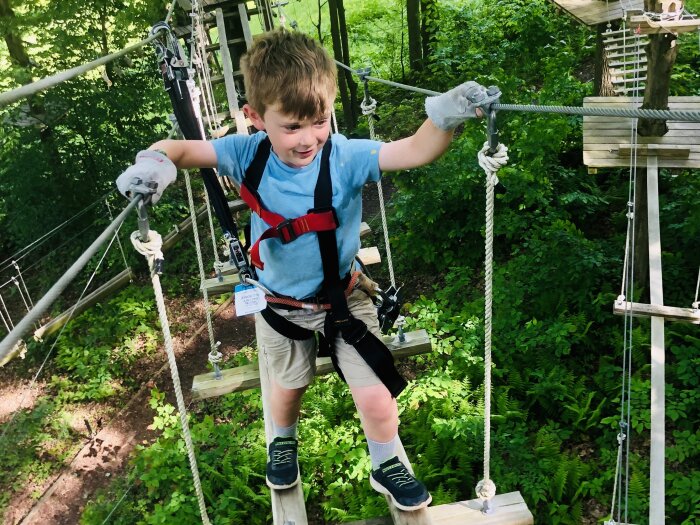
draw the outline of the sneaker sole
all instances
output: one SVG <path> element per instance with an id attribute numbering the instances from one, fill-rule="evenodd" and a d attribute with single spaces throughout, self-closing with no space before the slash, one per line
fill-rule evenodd
<path id="1" fill-rule="evenodd" d="M 393 505 L 397 508 L 404 511 L 414 511 L 422 509 L 427 507 L 432 501 L 432 497 L 430 493 L 428 493 L 428 498 L 424 501 L 416 505 L 412 506 L 408 506 L 400 504 L 388 490 L 379 483 L 370 475 L 370 484 L 374 490 L 389 497 Z"/>
<path id="2" fill-rule="evenodd" d="M 300 475 L 298 475 L 295 481 L 294 481 L 290 484 L 283 485 L 277 484 L 273 484 L 266 476 L 266 482 L 267 486 L 274 490 L 283 490 L 291 488 L 299 484 L 300 480 Z"/>

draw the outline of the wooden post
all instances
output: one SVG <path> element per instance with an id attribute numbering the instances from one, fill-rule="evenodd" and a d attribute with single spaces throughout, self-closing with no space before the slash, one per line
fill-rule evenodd
<path id="1" fill-rule="evenodd" d="M 660 525 L 665 523 L 665 375 L 664 370 L 665 360 L 664 317 L 652 316 L 651 321 L 651 436 L 650 459 L 650 494 L 649 523 Z M 654 155 L 647 158 L 647 173 L 649 256 L 650 299 L 651 305 L 663 305 L 663 292 L 660 231 L 660 218 L 658 192 L 658 161 Z"/>

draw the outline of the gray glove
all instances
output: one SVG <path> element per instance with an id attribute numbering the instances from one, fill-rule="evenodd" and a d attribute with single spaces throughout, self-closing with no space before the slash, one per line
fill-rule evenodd
<path id="1" fill-rule="evenodd" d="M 177 168 L 167 156 L 157 151 L 143 150 L 138 153 L 134 164 L 125 170 L 116 180 L 117 187 L 121 194 L 129 198 L 134 193 L 152 194 L 151 203 L 156 204 L 167 186 L 176 180 Z M 155 188 L 149 187 L 149 183 L 155 183 Z"/>
<path id="2" fill-rule="evenodd" d="M 500 96 L 500 90 L 495 87 L 486 88 L 474 81 L 468 81 L 440 95 L 426 98 L 425 107 L 427 115 L 437 127 L 446 131 L 452 130 L 469 118 L 475 118 L 477 108 L 484 107 L 497 100 Z"/>

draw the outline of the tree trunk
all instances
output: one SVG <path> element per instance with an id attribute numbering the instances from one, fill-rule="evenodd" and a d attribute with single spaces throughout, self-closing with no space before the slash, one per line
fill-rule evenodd
<path id="1" fill-rule="evenodd" d="M 344 5 L 343 0 L 338 0 L 337 10 L 342 48 L 342 62 L 351 68 L 350 51 Z M 356 126 L 358 117 L 357 110 L 358 106 L 357 95 L 357 84 L 354 80 L 351 72 L 347 70 L 343 69 L 342 73 L 345 77 L 348 86 L 350 98 L 349 104 L 351 120 L 346 122 L 349 131 L 353 131 Z"/>
<path id="2" fill-rule="evenodd" d="M 421 39 L 420 0 L 407 0 L 406 5 L 407 27 L 409 55 L 410 67 L 414 70 L 420 70 L 422 66 L 423 53 Z"/>
<path id="3" fill-rule="evenodd" d="M 21 39 L 14 31 L 14 25 L 15 15 L 10 5 L 10 0 L 0 0 L 0 19 L 3 23 L 2 24 L 6 29 L 4 33 L 4 39 L 8 48 L 11 60 L 23 68 L 29 68 L 32 64 Z"/>
<path id="4" fill-rule="evenodd" d="M 436 37 L 435 32 L 435 26 L 434 22 L 437 18 L 437 0 L 420 0 L 421 12 L 421 33 L 422 55 L 423 64 L 425 65 L 428 61 L 431 54 L 431 49 Z"/>
<path id="5" fill-rule="evenodd" d="M 343 62 L 342 46 L 338 18 L 338 9 L 337 0 L 329 0 L 329 12 L 332 40 L 335 60 L 339 62 Z M 342 107 L 346 124 L 352 121 L 352 111 L 346 77 L 342 71 L 338 76 L 338 81 Z"/>
<path id="6" fill-rule="evenodd" d="M 677 56 L 676 35 L 669 33 L 649 34 L 649 42 L 646 47 L 646 52 L 648 61 L 644 99 L 642 109 L 668 109 L 668 102 L 671 72 Z M 668 132 L 666 122 L 662 120 L 640 119 L 638 133 L 643 136 L 662 136 Z M 644 0 L 645 10 L 653 12 L 662 12 L 661 3 L 657 0 Z"/>

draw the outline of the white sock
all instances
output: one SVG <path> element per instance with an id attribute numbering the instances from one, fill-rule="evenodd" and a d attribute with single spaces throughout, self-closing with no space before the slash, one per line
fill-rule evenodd
<path id="1" fill-rule="evenodd" d="M 273 439 L 278 437 L 289 438 L 287 437 L 297 438 L 297 429 L 298 421 L 288 427 L 282 427 L 277 425 L 273 419 L 272 423 L 273 429 Z"/>
<path id="2" fill-rule="evenodd" d="M 373 470 L 376 470 L 382 463 L 396 455 L 396 447 L 398 440 L 398 434 L 392 439 L 385 443 L 377 442 L 367 438 L 368 446 Z"/>

